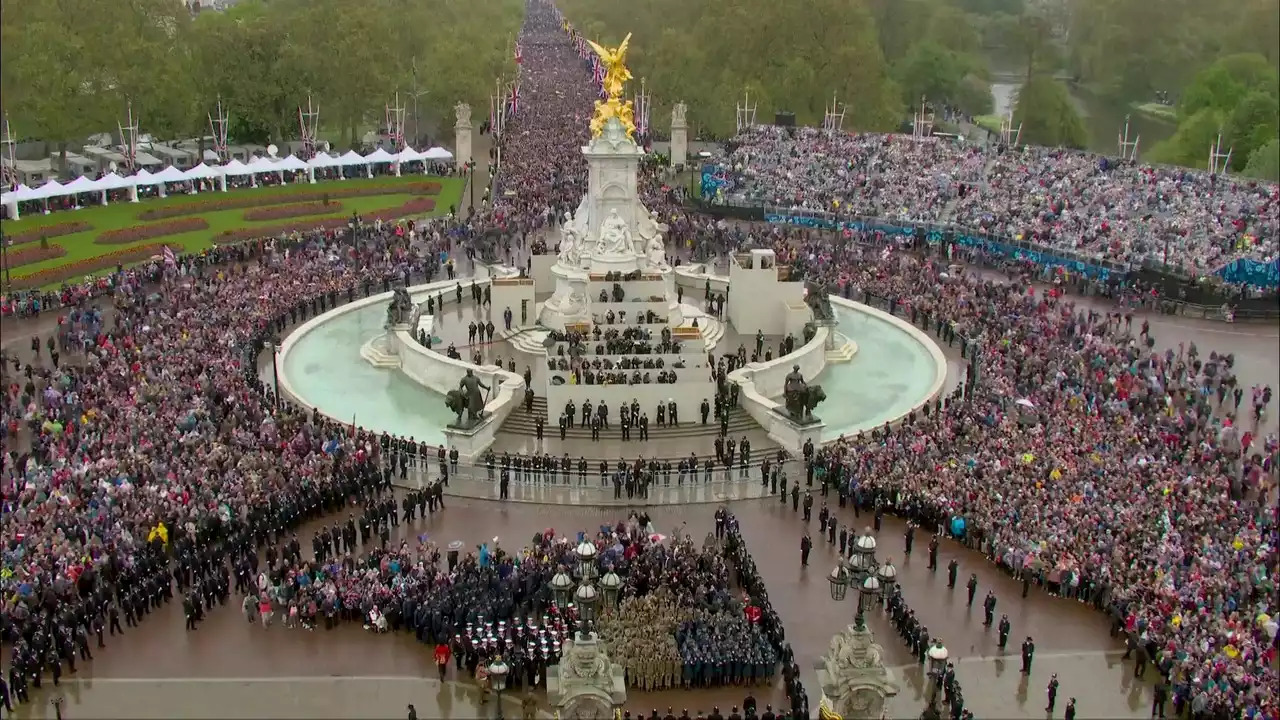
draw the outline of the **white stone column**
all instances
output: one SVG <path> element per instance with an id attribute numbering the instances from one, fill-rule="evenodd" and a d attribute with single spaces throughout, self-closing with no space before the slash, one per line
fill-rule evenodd
<path id="1" fill-rule="evenodd" d="M 466 164 L 472 160 L 472 140 L 473 126 L 471 120 L 471 109 L 468 104 L 459 102 L 455 107 L 456 120 L 455 127 L 455 162 L 458 170 L 464 170 Z"/>
<path id="2" fill-rule="evenodd" d="M 672 168 L 687 165 L 688 139 L 688 127 L 686 117 L 687 108 L 683 102 L 679 102 L 674 107 L 672 113 L 670 151 Z"/>

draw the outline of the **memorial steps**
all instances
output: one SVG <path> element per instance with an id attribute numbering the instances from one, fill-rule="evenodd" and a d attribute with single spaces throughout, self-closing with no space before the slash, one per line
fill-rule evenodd
<path id="1" fill-rule="evenodd" d="M 691 441 L 689 447 L 710 448 L 720 430 L 720 425 L 712 420 L 703 426 L 698 415 L 683 420 L 680 426 L 658 427 L 653 417 L 655 408 L 644 409 L 650 416 L 649 436 L 651 440 L 679 439 Z M 537 436 L 536 418 L 540 415 L 546 418 L 544 437 L 558 437 L 558 423 L 560 409 L 553 414 L 548 411 L 545 398 L 535 397 L 532 406 L 532 412 L 527 411 L 522 403 L 507 417 L 499 432 L 506 434 L 529 436 Z M 740 407 L 729 410 L 728 435 L 733 439 L 749 433 L 753 440 L 753 453 L 766 448 L 754 446 L 754 440 L 760 433 L 760 425 Z M 610 407 L 611 429 L 601 431 L 601 438 L 618 439 L 621 435 L 617 421 L 617 408 Z M 590 444 L 591 432 L 589 428 L 576 426 L 566 431 L 566 439 L 583 440 Z M 638 437 L 639 432 L 637 428 L 632 433 L 633 438 Z"/>

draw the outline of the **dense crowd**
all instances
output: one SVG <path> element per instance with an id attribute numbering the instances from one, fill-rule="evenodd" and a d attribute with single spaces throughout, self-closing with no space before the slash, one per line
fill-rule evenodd
<path id="1" fill-rule="evenodd" d="M 831 134 L 815 128 L 749 127 L 727 144 L 731 150 L 721 164 L 722 194 L 726 199 L 815 211 L 929 223 L 947 223 L 1091 257 L 1133 264 L 1146 260 L 1173 265 L 1193 276 L 1207 274 L 1234 259 L 1274 260 L 1280 252 L 1280 187 L 1265 182 L 1217 176 L 1182 168 L 1155 167 L 1111 160 L 1095 155 L 1051 148 L 986 148 L 937 139 L 921 141 L 908 136 Z"/>

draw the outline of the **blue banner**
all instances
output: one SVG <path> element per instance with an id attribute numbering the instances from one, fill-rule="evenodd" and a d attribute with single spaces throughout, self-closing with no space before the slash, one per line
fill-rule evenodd
<path id="1" fill-rule="evenodd" d="M 1217 274 L 1227 283 L 1245 284 L 1263 288 L 1275 288 L 1280 287 L 1280 258 L 1269 262 L 1263 262 L 1251 259 L 1243 258 L 1235 261 L 1223 267 Z"/>

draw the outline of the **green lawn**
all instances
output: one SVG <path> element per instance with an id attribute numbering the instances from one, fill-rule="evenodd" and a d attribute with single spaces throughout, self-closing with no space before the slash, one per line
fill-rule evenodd
<path id="1" fill-rule="evenodd" d="M 4 220 L 0 228 L 4 233 L 21 233 L 44 226 L 77 221 L 91 224 L 92 230 L 49 239 L 49 245 L 65 247 L 67 254 L 58 258 L 10 269 L 14 280 L 43 270 L 144 244 L 159 242 L 178 244 L 186 251 L 195 252 L 211 247 L 215 236 L 224 231 L 243 228 L 264 227 L 336 217 L 347 217 L 354 213 L 366 213 L 397 207 L 417 196 L 402 191 L 407 185 L 427 181 L 441 183 L 441 192 L 435 196 L 434 216 L 446 214 L 450 206 L 459 204 L 465 180 L 460 178 L 411 176 L 328 182 L 230 191 L 226 193 L 207 193 L 146 200 L 136 203 L 118 203 L 73 211 L 54 212 L 48 215 L 29 215 L 15 221 Z M 246 221 L 243 216 L 248 208 L 211 211 L 191 216 L 204 218 L 209 225 L 207 230 L 153 238 L 126 245 L 97 244 L 93 241 L 102 231 L 146 224 L 137 218 L 140 213 L 166 205 L 198 203 L 202 199 L 214 200 L 230 196 L 254 195 L 272 200 L 269 204 L 287 204 L 300 194 L 349 187 L 368 187 L 386 187 L 387 194 L 333 199 L 334 211 L 326 214 L 279 220 Z"/>
<path id="2" fill-rule="evenodd" d="M 1156 102 L 1140 103 L 1135 103 L 1132 105 L 1133 109 L 1142 114 L 1158 119 L 1170 122 L 1177 122 L 1177 116 L 1176 108 Z"/>
<path id="3" fill-rule="evenodd" d="M 974 117 L 974 123 L 979 126 L 992 132 L 999 134 L 1001 131 L 1004 118 L 996 115 L 982 115 Z"/>

